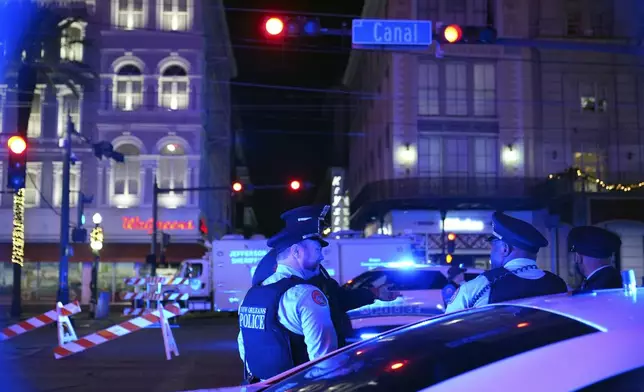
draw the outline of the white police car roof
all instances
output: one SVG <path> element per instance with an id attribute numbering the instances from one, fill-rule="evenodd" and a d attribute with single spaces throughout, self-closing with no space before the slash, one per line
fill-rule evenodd
<path id="1" fill-rule="evenodd" d="M 422 264 L 402 263 L 392 262 L 382 266 L 376 267 L 370 270 L 364 272 L 377 271 L 382 271 L 405 270 L 431 270 L 440 271 L 446 273 L 451 267 L 450 265 L 428 264 Z M 466 273 L 482 273 L 486 270 L 481 269 L 466 267 L 462 267 L 467 269 Z"/>
<path id="2" fill-rule="evenodd" d="M 644 326 L 644 288 L 639 288 L 631 294 L 626 294 L 623 289 L 598 290 L 585 293 L 573 294 L 560 294 L 512 301 L 506 303 L 519 305 L 552 312 L 584 322 L 603 331 L 619 329 L 626 329 L 637 326 Z"/>

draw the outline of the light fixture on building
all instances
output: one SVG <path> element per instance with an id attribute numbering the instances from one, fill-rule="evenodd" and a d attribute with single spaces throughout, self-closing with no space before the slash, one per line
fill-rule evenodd
<path id="1" fill-rule="evenodd" d="M 414 146 L 409 143 L 403 145 L 398 149 L 397 160 L 401 166 L 405 167 L 409 173 L 410 168 L 416 164 L 417 158 L 417 152 Z"/>
<path id="2" fill-rule="evenodd" d="M 98 225 L 102 223 L 102 217 L 100 213 L 96 213 L 92 216 L 92 220 L 94 224 Z"/>
<path id="3" fill-rule="evenodd" d="M 502 155 L 502 160 L 504 164 L 509 165 L 513 165 L 517 163 L 519 159 L 519 154 L 516 148 L 516 147 L 511 144 L 509 144 L 503 148 Z"/>
<path id="4" fill-rule="evenodd" d="M 171 28 L 173 31 L 177 31 L 178 30 L 179 20 L 178 22 L 178 17 L 177 15 L 173 15 L 171 24 Z"/>

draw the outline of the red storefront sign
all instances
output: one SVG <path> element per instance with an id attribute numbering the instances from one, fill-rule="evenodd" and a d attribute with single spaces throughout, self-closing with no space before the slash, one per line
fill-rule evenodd
<path id="1" fill-rule="evenodd" d="M 146 220 L 142 220 L 137 216 L 132 217 L 126 216 L 122 218 L 122 229 L 129 231 L 147 231 L 148 233 L 152 233 L 153 222 L 152 217 Z M 166 221 L 162 220 L 157 220 L 157 229 L 165 231 L 188 231 L 195 230 L 196 226 L 194 220 L 170 220 Z"/>

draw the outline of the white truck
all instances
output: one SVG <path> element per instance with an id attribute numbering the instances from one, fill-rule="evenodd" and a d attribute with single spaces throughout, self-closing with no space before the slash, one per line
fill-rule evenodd
<path id="1" fill-rule="evenodd" d="M 269 250 L 264 239 L 244 239 L 240 236 L 227 236 L 206 246 L 210 249 L 202 259 L 189 259 L 183 261 L 176 276 L 190 279 L 190 284 L 181 286 L 168 286 L 163 288 L 163 292 L 184 293 L 189 294 L 188 307 L 194 311 L 227 311 L 236 312 L 240 303 L 250 286 L 257 264 Z M 402 263 L 425 263 L 427 260 L 415 260 L 412 240 L 405 237 L 387 237 L 383 238 L 373 238 L 327 239 L 329 246 L 323 249 L 324 260 L 322 264 L 337 281 L 343 284 L 365 271 L 382 266 L 390 266 Z"/>

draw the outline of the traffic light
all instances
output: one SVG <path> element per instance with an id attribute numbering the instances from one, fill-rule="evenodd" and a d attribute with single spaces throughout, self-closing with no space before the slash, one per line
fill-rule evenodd
<path id="1" fill-rule="evenodd" d="M 449 233 L 447 237 L 448 241 L 447 242 L 447 253 L 451 255 L 452 254 L 454 254 L 455 250 L 455 243 L 456 235 L 452 233 Z"/>
<path id="2" fill-rule="evenodd" d="M 16 190 L 21 189 L 25 187 L 27 156 L 27 141 L 24 137 L 17 135 L 9 137 L 7 144 L 9 150 L 7 187 Z"/>
<path id="3" fill-rule="evenodd" d="M 242 191 L 243 190 L 243 186 L 241 182 L 234 182 L 232 185 L 232 190 L 236 193 L 238 193 Z"/>
<path id="4" fill-rule="evenodd" d="M 446 257 L 446 263 L 450 265 L 453 260 L 453 256 L 451 254 L 447 254 Z"/>
<path id="5" fill-rule="evenodd" d="M 301 185 L 300 181 L 296 180 L 294 180 L 290 182 L 289 186 L 291 190 L 296 191 L 297 191 L 301 189 Z"/>
<path id="6" fill-rule="evenodd" d="M 280 37 L 317 36 L 321 31 L 321 26 L 318 18 L 312 18 L 299 16 L 293 17 L 279 17 L 273 16 L 264 19 L 263 30 L 268 37 Z"/>
<path id="7" fill-rule="evenodd" d="M 444 24 L 440 22 L 436 24 L 437 27 L 435 35 L 437 41 L 446 44 L 491 44 L 496 42 L 497 37 L 497 33 L 495 29 L 491 27 L 469 26 L 462 26 L 455 24 Z"/>

